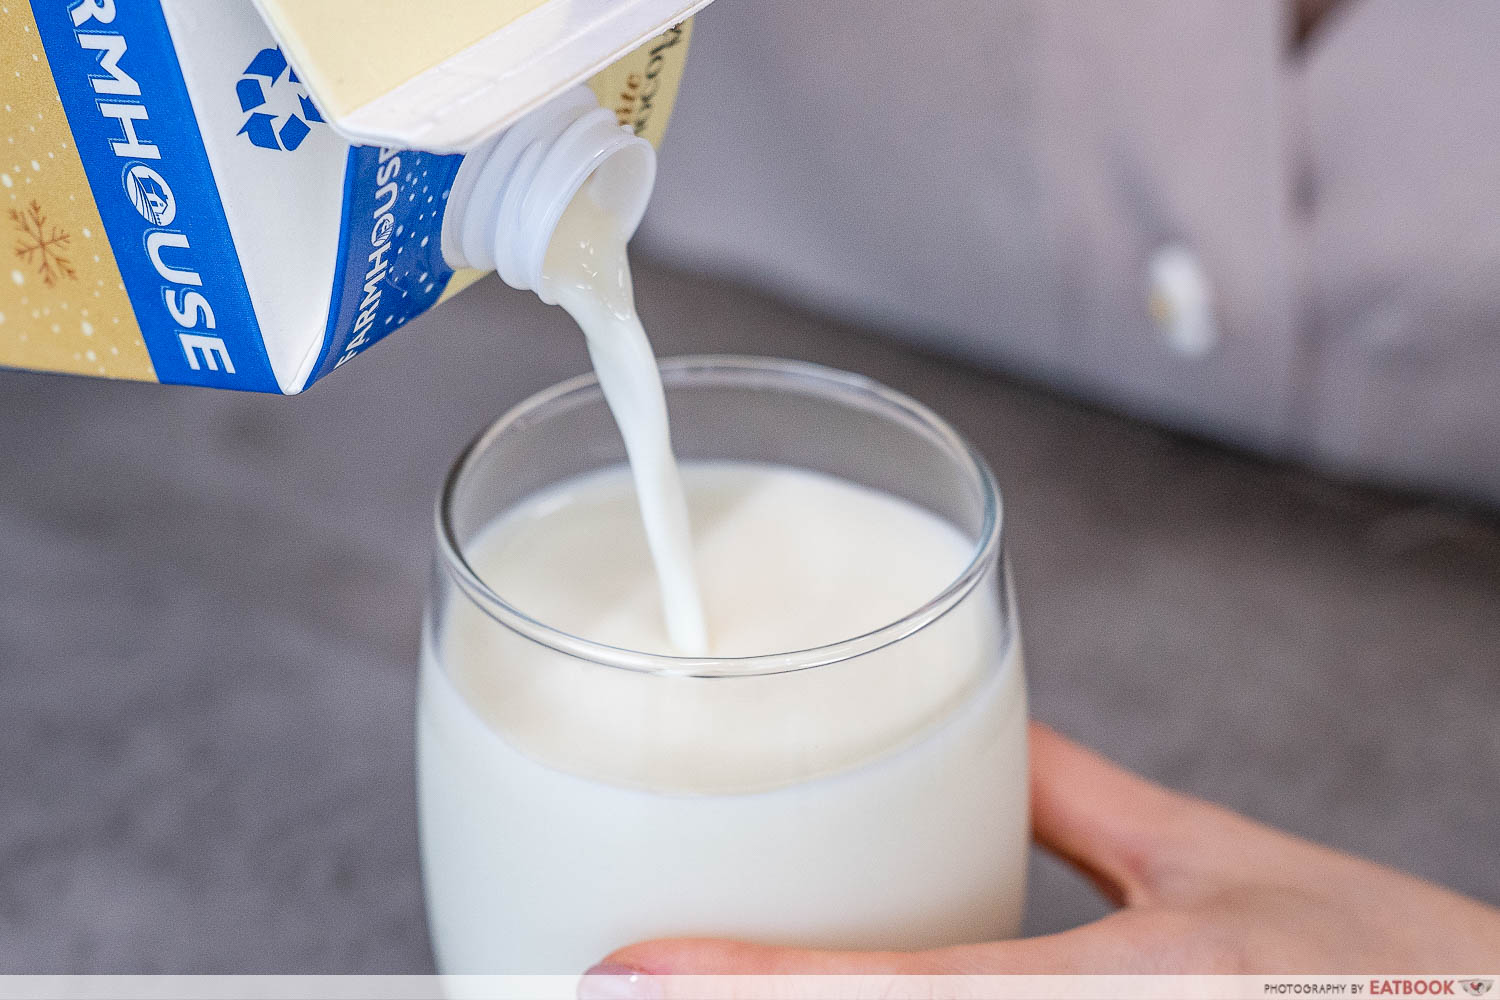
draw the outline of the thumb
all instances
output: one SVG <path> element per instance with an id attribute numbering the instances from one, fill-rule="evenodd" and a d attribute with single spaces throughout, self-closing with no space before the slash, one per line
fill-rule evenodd
<path id="1" fill-rule="evenodd" d="M 1042 724 L 1033 722 L 1030 727 L 1032 833 L 1038 843 L 1085 873 L 1115 902 L 1132 907 L 1159 901 L 1168 879 L 1166 868 L 1194 848 L 1195 802 L 1123 769 Z"/>
<path id="2" fill-rule="evenodd" d="M 964 994 L 956 977 L 999 975 L 1145 971 L 1143 957 L 1157 950 L 1162 933 L 1160 922 L 1145 912 L 1121 911 L 1094 923 L 1065 932 L 1030 939 L 973 944 L 913 952 L 881 951 L 837 951 L 776 947 L 713 939 L 660 939 L 617 950 L 585 974 L 578 993 L 583 1000 L 624 1000 L 630 998 L 665 1000 L 678 996 L 725 998 L 765 994 L 765 981 L 757 977 L 779 976 L 774 994 L 784 998 L 869 995 L 869 990 L 851 989 L 848 977 L 865 977 L 876 982 L 878 995 L 905 995 L 905 990 L 894 990 L 889 977 L 945 977 L 942 994 Z M 917 995 L 933 995 L 913 980 Z"/>
<path id="3" fill-rule="evenodd" d="M 726 1000 L 773 995 L 788 1000 L 814 1000 L 852 995 L 870 995 L 867 991 L 849 988 L 844 976 L 901 976 L 914 972 L 913 955 L 896 952 L 841 952 L 794 948 L 780 948 L 726 940 L 684 938 L 647 941 L 618 950 L 587 971 L 578 985 L 578 1000 L 675 1000 L 678 996 L 695 1000 Z M 772 990 L 763 977 L 778 977 Z"/>
<path id="4" fill-rule="evenodd" d="M 797 974 L 820 975 L 852 973 L 869 974 L 905 974 L 917 971 L 921 953 L 889 952 L 848 952 L 812 949 L 775 947 L 735 941 L 700 938 L 648 940 L 616 951 L 590 970 L 589 975 L 645 974 L 650 975 L 776 975 Z"/>

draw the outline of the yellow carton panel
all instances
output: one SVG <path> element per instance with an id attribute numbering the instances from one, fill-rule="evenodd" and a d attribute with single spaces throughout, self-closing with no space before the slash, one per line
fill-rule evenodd
<path id="1" fill-rule="evenodd" d="M 4 225 L 4 259 L 0 269 L 0 365 L 150 381 L 156 379 L 65 116 L 29 5 L 13 2 L 0 7 L 0 79 L 4 79 L 0 111 L 0 225 Z"/>
<path id="2" fill-rule="evenodd" d="M 393 0 L 257 0 L 260 7 L 323 106 L 323 112 L 342 117 L 542 5 L 546 0 L 444 0 L 438 12 L 429 3 Z"/>

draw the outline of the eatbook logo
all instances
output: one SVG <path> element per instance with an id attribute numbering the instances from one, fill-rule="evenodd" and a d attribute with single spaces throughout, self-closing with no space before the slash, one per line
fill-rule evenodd
<path id="1" fill-rule="evenodd" d="M 235 85 L 241 110 L 247 116 L 238 134 L 245 135 L 253 145 L 264 149 L 295 151 L 311 133 L 313 124 L 323 124 L 324 120 L 279 48 L 273 47 L 259 50 Z"/>
<path id="2" fill-rule="evenodd" d="M 1478 997 L 1488 994 L 1494 985 L 1494 979 L 1476 979 L 1461 980 L 1460 985 L 1467 995 Z"/>

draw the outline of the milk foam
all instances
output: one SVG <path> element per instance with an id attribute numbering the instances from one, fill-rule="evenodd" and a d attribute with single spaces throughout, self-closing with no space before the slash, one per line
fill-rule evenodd
<path id="1" fill-rule="evenodd" d="M 694 531 L 691 567 L 700 581 L 704 612 L 713 626 L 706 656 L 745 657 L 807 649 L 859 636 L 909 615 L 960 576 L 973 545 L 943 518 L 887 494 L 819 473 L 769 463 L 689 462 L 680 468 Z M 662 601 L 629 474 L 619 466 L 572 479 L 532 496 L 494 522 L 469 544 L 469 560 L 495 592 L 533 619 L 578 636 L 624 649 L 671 655 L 675 647 L 662 627 Z"/>

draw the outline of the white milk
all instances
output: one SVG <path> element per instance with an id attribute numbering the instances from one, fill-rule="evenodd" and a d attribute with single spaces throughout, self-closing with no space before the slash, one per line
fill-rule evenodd
<path id="1" fill-rule="evenodd" d="M 574 198 L 562 215 L 543 264 L 543 294 L 572 314 L 583 331 L 600 386 L 620 428 L 633 474 L 638 499 L 663 598 L 656 615 L 664 615 L 673 646 L 680 655 L 703 655 L 707 648 L 705 623 L 691 558 L 691 535 L 682 487 L 671 445 L 665 399 L 653 352 L 636 312 L 624 236 L 618 232 L 616 218 L 596 204 L 590 183 Z"/>
<path id="2" fill-rule="evenodd" d="M 447 604 L 440 633 L 425 638 L 418 720 L 420 824 L 429 918 L 439 968 L 445 972 L 576 973 L 620 945 L 658 935 L 718 935 L 794 945 L 860 948 L 920 948 L 1013 935 L 1019 923 L 1027 840 L 1025 700 L 1018 640 L 1004 630 L 994 568 L 959 604 L 918 632 L 857 658 L 789 673 L 708 678 L 644 674 L 571 657 L 510 630 L 461 597 Z M 682 466 L 713 654 L 731 656 L 798 649 L 854 636 L 900 619 L 934 597 L 962 572 L 974 546 L 948 523 L 906 501 L 820 474 L 778 466 L 725 462 Z M 511 509 L 467 546 L 468 562 L 496 593 L 536 619 L 585 637 L 638 650 L 669 650 L 649 550 L 627 470 L 616 467 L 560 484 Z"/>

